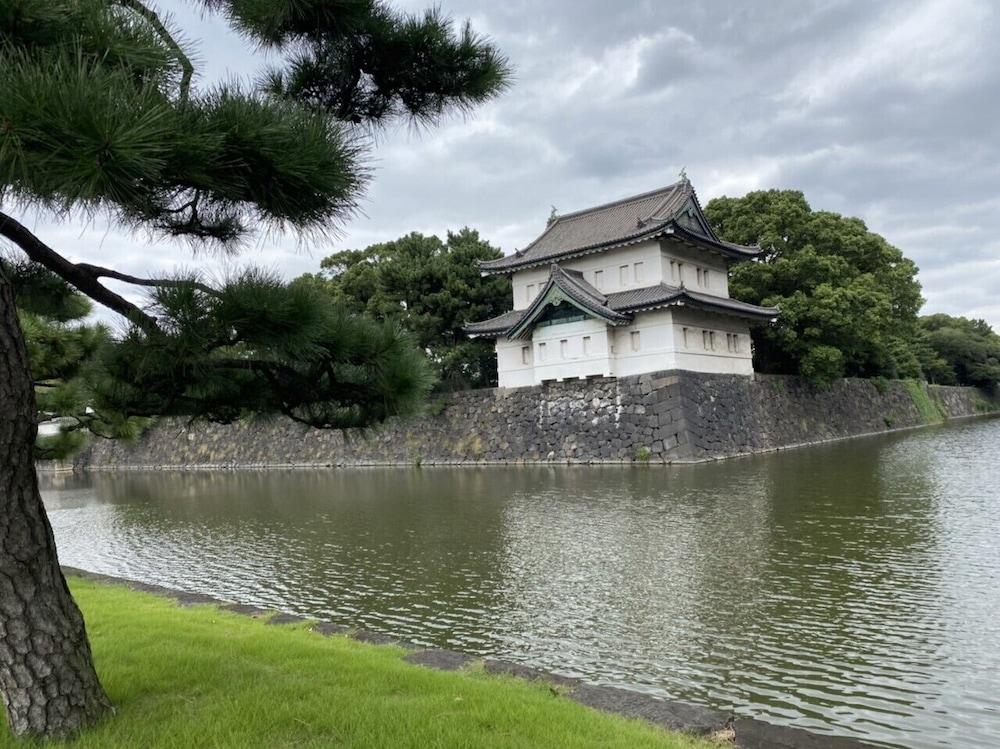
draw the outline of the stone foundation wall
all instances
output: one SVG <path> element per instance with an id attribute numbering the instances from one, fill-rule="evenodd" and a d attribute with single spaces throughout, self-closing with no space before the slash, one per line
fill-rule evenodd
<path id="1" fill-rule="evenodd" d="M 245 467 L 548 462 L 675 462 L 712 459 L 917 426 L 939 420 L 976 415 L 995 406 L 973 388 L 939 387 L 899 381 L 842 380 L 826 390 L 815 388 L 794 377 L 713 375 L 685 372 L 663 372 L 632 377 L 563 382 L 510 390 L 492 389 L 455 393 L 432 402 L 422 417 L 393 421 L 369 431 L 318 431 L 284 420 L 257 421 L 225 426 L 162 419 L 134 443 L 97 441 L 76 459 L 77 468 L 226 468 Z"/>

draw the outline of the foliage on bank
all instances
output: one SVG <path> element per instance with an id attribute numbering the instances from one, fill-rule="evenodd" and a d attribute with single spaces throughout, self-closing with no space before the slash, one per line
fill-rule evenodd
<path id="1" fill-rule="evenodd" d="M 168 600 L 122 588 L 71 578 L 71 588 L 87 617 L 98 670 L 118 710 L 116 716 L 79 738 L 72 746 L 82 749 L 132 747 L 327 747 L 332 746 L 377 747 L 576 747 L 708 749 L 709 744 L 580 706 L 554 693 L 546 686 L 486 674 L 480 670 L 455 673 L 438 672 L 404 662 L 400 648 L 362 644 L 343 637 L 324 637 L 301 628 L 269 626 L 263 622 L 209 607 L 181 608 Z M 0 749 L 23 747 L 0 728 Z"/>
<path id="2" fill-rule="evenodd" d="M 320 273 L 303 275 L 298 282 L 319 286 L 337 302 L 352 310 L 381 319 L 397 321 L 413 334 L 436 368 L 441 389 L 448 390 L 495 386 L 497 382 L 496 355 L 491 341 L 469 339 L 462 327 L 471 320 L 487 319 L 505 312 L 510 306 L 510 281 L 502 277 L 482 277 L 477 263 L 502 257 L 502 252 L 481 238 L 476 231 L 464 228 L 456 232 L 448 232 L 446 239 L 413 233 L 392 241 L 372 245 L 362 250 L 348 250 L 335 253 L 322 260 Z"/>
<path id="3" fill-rule="evenodd" d="M 934 355 L 926 368 L 927 379 L 935 383 L 949 385 L 961 384 L 979 387 L 993 392 L 1000 381 L 1000 336 L 983 320 L 973 320 L 941 314 L 920 317 L 920 327 L 925 340 Z"/>
<path id="4" fill-rule="evenodd" d="M 754 191 L 740 198 L 721 197 L 708 202 L 705 212 L 722 238 L 745 244 L 759 244 L 765 251 L 760 261 L 740 263 L 731 270 L 730 291 L 734 297 L 750 303 L 780 307 L 782 313 L 775 325 L 754 331 L 754 366 L 761 373 L 800 374 L 815 384 L 826 385 L 841 377 L 924 379 L 937 384 L 973 386 L 993 390 L 1000 381 L 1000 339 L 985 321 L 937 315 L 917 318 L 923 301 L 915 263 L 858 219 L 812 209 L 802 192 L 791 190 Z"/>
<path id="5" fill-rule="evenodd" d="M 761 261 L 738 264 L 731 271 L 730 290 L 734 297 L 751 303 L 780 307 L 782 314 L 775 325 L 755 330 L 755 369 L 768 373 L 801 374 L 814 383 L 826 383 L 845 376 L 858 377 L 919 378 L 922 374 L 917 346 L 917 314 L 923 302 L 916 265 L 882 237 L 870 231 L 862 220 L 824 211 L 813 210 L 802 193 L 794 190 L 754 191 L 741 198 L 717 198 L 706 205 L 706 213 L 722 238 L 745 244 L 758 244 L 765 250 Z"/>

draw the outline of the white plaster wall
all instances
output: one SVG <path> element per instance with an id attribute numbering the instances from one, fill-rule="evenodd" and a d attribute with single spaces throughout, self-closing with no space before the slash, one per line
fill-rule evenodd
<path id="1" fill-rule="evenodd" d="M 527 308 L 544 286 L 549 276 L 549 265 L 544 267 L 531 269 L 513 274 L 512 279 L 513 309 L 518 310 Z M 529 285 L 532 287 L 529 294 Z"/>
<path id="2" fill-rule="evenodd" d="M 661 273 L 665 283 L 675 286 L 680 286 L 682 276 L 686 288 L 693 290 L 725 297 L 729 297 L 728 280 L 728 270 L 724 259 L 706 252 L 699 252 L 679 242 L 665 239 L 661 244 L 662 251 L 661 256 L 662 269 Z M 708 284 L 698 284 L 698 268 L 708 271 Z"/>
<path id="3" fill-rule="evenodd" d="M 673 335 L 676 345 L 676 368 L 691 371 L 748 375 L 753 374 L 752 357 L 752 342 L 748 323 L 739 318 L 710 314 L 683 308 L 674 308 L 672 321 Z M 708 349 L 705 345 L 705 332 L 715 334 L 713 350 L 710 337 Z M 687 327 L 687 346 L 684 342 L 684 331 Z M 730 345 L 735 346 L 737 350 L 730 350 Z"/>
<path id="4" fill-rule="evenodd" d="M 496 348 L 498 368 L 498 386 L 503 387 L 522 387 L 537 384 L 533 367 L 534 357 L 531 341 L 511 340 L 500 337 L 496 343 Z M 524 365 L 522 357 L 522 349 L 526 345 L 529 350 L 529 363 Z"/>
<path id="5" fill-rule="evenodd" d="M 670 310 L 665 309 L 637 314 L 631 325 L 613 329 L 613 372 L 617 377 L 675 368 L 673 333 Z M 633 351 L 632 332 L 639 332 L 638 351 Z"/>
<path id="6" fill-rule="evenodd" d="M 597 253 L 560 262 L 561 267 L 582 272 L 587 281 L 605 293 L 656 285 L 664 280 L 660 244 L 654 240 L 601 253 Z M 549 276 L 549 265 L 514 273 L 512 277 L 513 299 L 513 309 L 526 309 L 541 290 Z M 635 263 L 642 263 L 641 280 L 635 280 Z M 595 271 L 604 271 L 600 287 L 595 281 Z M 622 266 L 628 266 L 626 282 L 622 284 L 621 273 Z M 529 284 L 533 286 L 529 299 Z"/>
<path id="7" fill-rule="evenodd" d="M 498 360 L 499 383 L 501 387 L 522 387 L 547 381 L 610 375 L 625 376 L 670 369 L 729 374 L 753 375 L 750 327 L 744 320 L 682 308 L 670 308 L 637 314 L 631 326 L 613 327 L 595 319 L 537 327 L 530 341 L 499 340 L 496 345 Z M 522 349 L 530 345 L 529 364 L 523 363 Z M 583 338 L 590 336 L 589 355 L 583 353 Z M 633 332 L 639 332 L 638 350 L 633 350 Z M 707 349 L 705 333 L 714 333 L 714 347 L 709 336 Z M 541 357 L 540 344 L 545 344 L 545 358 Z"/>
<path id="8" fill-rule="evenodd" d="M 581 321 L 539 327 L 534 330 L 532 340 L 534 367 L 534 381 L 538 383 L 549 380 L 560 380 L 593 376 L 608 376 L 612 374 L 608 331 L 609 326 L 602 321 L 588 319 Z M 590 337 L 588 353 L 584 353 L 584 336 Z"/>

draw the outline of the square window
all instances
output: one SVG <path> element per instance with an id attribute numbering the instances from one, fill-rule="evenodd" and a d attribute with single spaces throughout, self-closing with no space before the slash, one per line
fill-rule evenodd
<path id="1" fill-rule="evenodd" d="M 562 359 L 568 359 L 568 340 L 563 338 L 560 342 L 560 355 Z"/>
<path id="2" fill-rule="evenodd" d="M 709 270 L 703 270 L 702 278 L 704 287 L 708 288 L 710 284 L 709 277 Z"/>
<path id="3" fill-rule="evenodd" d="M 689 331 L 687 327 L 682 327 L 682 339 L 684 348 L 688 348 L 689 345 L 688 336 Z"/>
<path id="4" fill-rule="evenodd" d="M 676 281 L 677 279 L 677 264 L 675 260 L 670 260 L 670 279 Z"/>
<path id="5" fill-rule="evenodd" d="M 636 283 L 640 283 L 643 281 L 644 271 L 644 266 L 643 262 L 636 262 L 633 266 L 634 275 L 634 279 Z"/>
<path id="6" fill-rule="evenodd" d="M 734 352 L 739 353 L 740 351 L 740 336 L 737 334 L 733 334 L 733 348 Z"/>
<path id="7" fill-rule="evenodd" d="M 527 365 L 531 363 L 531 346 L 523 346 L 521 349 L 521 354 L 522 364 Z"/>
<path id="8" fill-rule="evenodd" d="M 701 268 L 696 268 L 697 278 L 697 286 L 703 286 L 703 272 Z"/>
<path id="9" fill-rule="evenodd" d="M 602 289 L 604 286 L 604 274 L 603 270 L 594 270 L 594 286 L 598 289 Z"/>
<path id="10" fill-rule="evenodd" d="M 684 282 L 684 263 L 678 262 L 677 265 L 677 280 L 682 286 Z"/>
<path id="11" fill-rule="evenodd" d="M 544 362 L 546 359 L 546 343 L 538 343 L 538 358 L 540 362 Z"/>
<path id="12" fill-rule="evenodd" d="M 628 285 L 629 265 L 624 265 L 620 267 L 620 285 L 624 287 Z"/>
<path id="13" fill-rule="evenodd" d="M 713 352 L 715 349 L 715 333 L 714 331 L 709 333 L 709 340 L 710 348 Z"/>
<path id="14" fill-rule="evenodd" d="M 582 339 L 583 356 L 589 356 L 591 353 L 591 336 L 584 336 Z"/>
<path id="15" fill-rule="evenodd" d="M 640 331 L 634 331 L 630 333 L 631 349 L 633 351 L 640 351 Z"/>
<path id="16" fill-rule="evenodd" d="M 527 284 L 526 289 L 526 298 L 528 303 L 530 303 L 534 300 L 535 296 L 535 284 Z"/>
<path id="17" fill-rule="evenodd" d="M 709 332 L 704 330 L 703 331 L 703 350 L 709 350 Z"/>

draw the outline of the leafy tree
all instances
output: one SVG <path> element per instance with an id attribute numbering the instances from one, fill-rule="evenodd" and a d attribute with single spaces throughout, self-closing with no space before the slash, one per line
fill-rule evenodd
<path id="1" fill-rule="evenodd" d="M 723 239 L 746 244 L 758 243 L 766 250 L 761 260 L 738 264 L 731 272 L 730 291 L 735 298 L 757 304 L 780 306 L 781 314 L 776 325 L 762 329 L 755 337 L 755 366 L 760 372 L 799 373 L 819 385 L 844 376 L 920 377 L 921 373 L 918 344 L 917 314 L 922 303 L 916 265 L 879 235 L 869 231 L 861 220 L 811 208 L 801 192 L 785 190 L 752 192 L 741 198 L 716 198 L 707 205 L 706 214 Z"/>
<path id="2" fill-rule="evenodd" d="M 977 386 L 994 392 L 1000 384 L 1000 337 L 985 320 L 973 320 L 941 314 L 920 317 L 920 326 L 930 353 L 929 362 L 926 366 L 928 379 L 939 384 Z"/>
<path id="3" fill-rule="evenodd" d="M 192 85 L 194 69 L 183 44 L 142 0 L 0 0 L 0 205 L 42 209 L 59 216 L 96 215 L 160 238 L 184 237 L 195 246 L 234 252 L 258 230 L 292 230 L 303 236 L 326 235 L 351 213 L 366 182 L 365 139 L 401 116 L 428 125 L 450 110 L 465 110 L 501 92 L 509 74 L 498 50 L 464 26 L 458 30 L 436 10 L 417 16 L 401 15 L 377 0 L 201 0 L 208 11 L 221 13 L 252 43 L 270 47 L 281 62 L 264 76 L 259 91 L 233 83 L 202 90 Z M 90 394 L 98 411 L 124 419 L 162 414 L 231 421 L 249 414 L 281 414 L 320 427 L 367 424 L 414 407 L 431 382 L 422 353 L 395 325 L 376 323 L 329 304 L 328 297 L 308 286 L 287 284 L 270 274 L 247 268 L 212 286 L 193 272 L 153 280 L 67 259 L 6 212 L 0 212 L 0 233 L 31 272 L 14 261 L 0 267 L 0 661 L 0 687 L 10 728 L 15 734 L 63 738 L 107 716 L 111 706 L 94 670 L 83 620 L 64 583 L 33 466 L 37 409 L 28 349 L 15 304 L 15 290 L 24 301 L 37 290 L 39 267 L 121 316 L 125 330 L 107 345 L 98 347 Z M 103 285 L 108 278 L 148 290 L 148 304 L 137 305 Z"/>
<path id="4" fill-rule="evenodd" d="M 481 239 L 477 231 L 465 228 L 457 232 L 449 232 L 445 241 L 437 237 L 413 233 L 389 242 L 372 245 L 363 250 L 347 250 L 330 255 L 321 262 L 321 274 L 302 277 L 304 282 L 317 283 L 348 308 L 381 319 L 395 320 L 412 333 L 437 367 L 440 382 L 445 389 L 494 386 L 497 381 L 495 348 L 488 342 L 468 339 L 462 327 L 470 321 L 501 315 L 509 304 L 510 282 L 506 278 L 482 277 L 477 262 L 501 257 L 503 252 Z"/>

